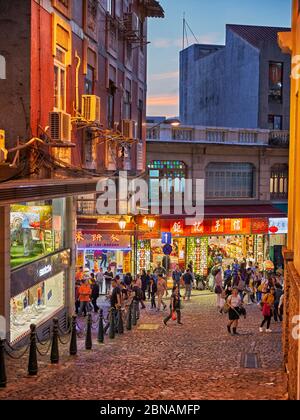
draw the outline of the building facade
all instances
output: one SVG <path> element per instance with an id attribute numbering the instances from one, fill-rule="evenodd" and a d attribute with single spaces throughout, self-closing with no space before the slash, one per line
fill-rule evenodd
<path id="1" fill-rule="evenodd" d="M 289 130 L 290 69 L 290 58 L 280 50 L 277 43 L 277 32 L 289 30 L 285 28 L 236 25 L 226 25 L 226 46 L 195 44 L 180 52 L 180 118 L 183 124 L 194 125 L 239 128 Z"/>
<path id="2" fill-rule="evenodd" d="M 164 17 L 164 11 L 156 0 L 18 0 L 10 2 L 0 0 L 0 23 L 1 27 L 0 48 L 0 180 L 2 184 L 0 194 L 0 223 L 1 229 L 0 252 L 0 314 L 6 317 L 8 339 L 14 343 L 28 334 L 30 323 L 35 322 L 43 335 L 47 330 L 47 324 L 55 315 L 63 322 L 73 311 L 77 229 L 77 196 L 95 192 L 97 181 L 103 175 L 110 176 L 121 169 L 127 169 L 132 175 L 143 173 L 145 166 L 145 125 L 147 42 L 147 18 L 152 17 Z"/>
<path id="3" fill-rule="evenodd" d="M 300 400 L 300 341 L 299 332 L 300 296 L 300 246 L 299 242 L 300 224 L 300 202 L 299 195 L 300 191 L 299 186 L 298 179 L 300 171 L 299 164 L 300 151 L 299 144 L 299 128 L 300 124 L 299 105 L 299 83 L 300 29 L 300 4 L 299 0 L 294 0 L 292 4 L 292 29 L 290 33 L 279 33 L 279 44 L 283 51 L 292 55 L 291 91 L 291 120 L 290 139 L 289 176 L 290 180 L 289 185 L 289 225 L 288 242 L 285 256 L 287 269 L 285 279 L 285 320 L 283 342 L 284 354 L 286 371 L 288 375 L 288 388 L 290 399 L 296 400 Z"/>
<path id="4" fill-rule="evenodd" d="M 207 275 L 209 266 L 208 258 L 214 251 L 221 252 L 227 262 L 246 256 L 255 260 L 262 266 L 271 258 L 276 269 L 283 267 L 282 248 L 286 243 L 287 226 L 286 226 L 288 182 L 288 145 L 289 133 L 284 131 L 234 129 L 187 126 L 173 127 L 167 124 L 149 124 L 147 130 L 147 161 L 150 196 L 152 200 L 158 199 L 156 187 L 162 181 L 162 193 L 170 193 L 171 199 L 178 193 L 185 193 L 184 179 L 192 179 L 194 184 L 193 198 L 196 203 L 196 180 L 204 180 L 204 221 L 201 225 L 185 226 L 185 212 L 166 217 L 162 215 L 159 235 L 153 243 L 157 254 L 160 247 L 157 241 L 161 236 L 161 232 L 170 232 L 176 243 L 175 248 L 180 250 L 181 258 L 173 256 L 172 263 L 179 262 L 183 267 L 190 259 L 195 260 L 195 252 L 198 256 L 196 272 L 201 275 Z M 176 242 L 181 238 L 180 245 Z"/>

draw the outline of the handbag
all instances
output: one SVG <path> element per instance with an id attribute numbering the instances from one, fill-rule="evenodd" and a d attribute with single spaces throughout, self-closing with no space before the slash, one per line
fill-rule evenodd
<path id="1" fill-rule="evenodd" d="M 271 316 L 271 308 L 269 304 L 265 303 L 263 307 L 262 313 L 264 317 L 268 317 Z"/>
<path id="2" fill-rule="evenodd" d="M 230 306 L 226 300 L 225 303 L 223 307 L 223 311 L 226 315 L 229 311 L 230 309 Z"/>
<path id="3" fill-rule="evenodd" d="M 177 316 L 175 311 L 173 311 L 172 314 L 172 320 L 175 321 L 177 320 Z"/>

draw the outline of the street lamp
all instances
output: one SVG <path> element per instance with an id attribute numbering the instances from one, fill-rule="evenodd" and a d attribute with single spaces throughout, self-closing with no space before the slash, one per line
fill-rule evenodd
<path id="1" fill-rule="evenodd" d="M 124 217 L 122 216 L 120 220 L 119 221 L 119 226 L 122 232 L 125 230 L 127 222 L 126 221 Z"/>
<path id="2" fill-rule="evenodd" d="M 150 230 L 153 230 L 155 226 L 156 222 L 154 219 L 149 219 L 147 223 Z"/>
<path id="3" fill-rule="evenodd" d="M 177 118 L 168 118 L 164 120 L 155 125 L 150 128 L 151 131 L 159 127 L 164 124 L 171 125 L 173 127 L 177 127 L 181 125 L 181 121 Z"/>

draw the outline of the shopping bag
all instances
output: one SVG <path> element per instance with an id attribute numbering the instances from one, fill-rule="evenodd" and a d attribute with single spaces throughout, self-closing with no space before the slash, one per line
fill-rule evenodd
<path id="1" fill-rule="evenodd" d="M 177 316 L 175 311 L 173 311 L 172 314 L 172 320 L 175 321 L 177 320 Z"/>

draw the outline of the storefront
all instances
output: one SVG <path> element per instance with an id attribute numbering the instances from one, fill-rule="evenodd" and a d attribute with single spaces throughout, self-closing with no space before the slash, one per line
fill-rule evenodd
<path id="1" fill-rule="evenodd" d="M 202 224 L 197 223 L 192 226 L 186 226 L 183 218 L 174 219 L 161 220 L 162 238 L 166 233 L 170 233 L 170 244 L 172 247 L 172 252 L 170 256 L 166 256 L 163 251 L 164 242 L 163 239 L 154 239 L 146 241 L 139 241 L 138 248 L 140 251 L 139 257 L 145 267 L 155 268 L 160 261 L 167 270 L 173 270 L 178 263 L 181 270 L 184 270 L 189 263 L 192 261 L 195 273 L 204 276 L 208 275 L 216 257 L 222 260 L 223 265 L 225 266 L 233 263 L 234 259 L 242 260 L 244 258 L 257 264 L 263 269 L 265 261 L 270 259 L 275 243 L 279 242 L 283 245 L 286 241 L 286 236 L 279 230 L 270 235 L 270 224 L 274 223 L 275 219 L 263 218 L 242 218 L 210 219 L 204 220 Z"/>
<path id="2" fill-rule="evenodd" d="M 76 267 L 77 269 L 81 267 L 90 272 L 93 270 L 97 273 L 101 267 L 105 271 L 109 266 L 115 275 L 131 272 L 132 266 L 132 240 L 130 235 L 122 235 L 113 233 L 109 234 L 102 234 L 97 231 L 77 231 L 77 254 Z"/>
<path id="3" fill-rule="evenodd" d="M 284 268 L 283 249 L 287 242 L 288 224 L 288 218 L 269 218 L 269 250 L 270 258 L 274 265 L 275 270 Z"/>
<path id="4" fill-rule="evenodd" d="M 70 265 L 70 250 L 66 250 L 41 259 L 13 271 L 11 277 L 10 323 L 10 341 L 15 342 L 21 339 L 29 333 L 30 329 L 30 324 L 35 323 L 38 327 L 64 309 L 66 302 L 66 287 L 68 279 L 68 269 Z"/>

